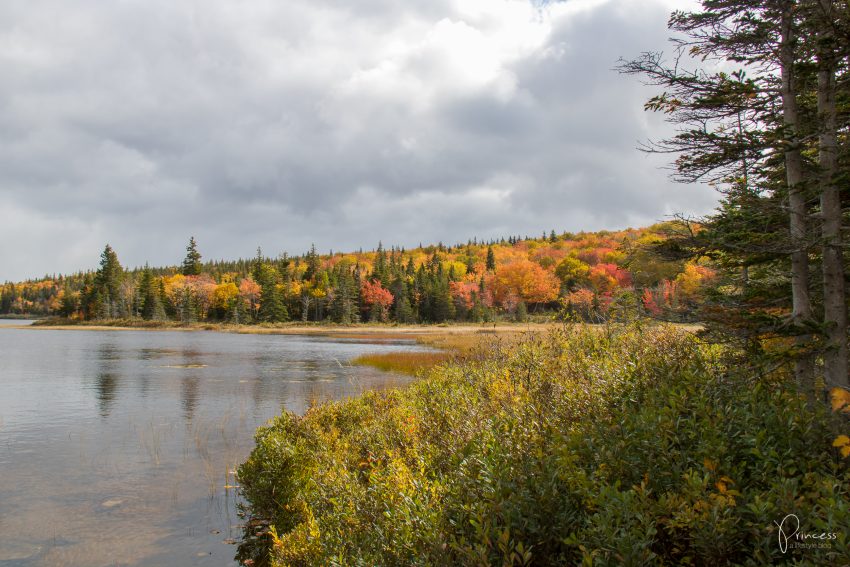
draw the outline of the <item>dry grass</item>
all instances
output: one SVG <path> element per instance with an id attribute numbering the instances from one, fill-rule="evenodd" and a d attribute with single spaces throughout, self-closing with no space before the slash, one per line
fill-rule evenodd
<path id="1" fill-rule="evenodd" d="M 415 339 L 418 344 L 436 349 L 436 352 L 403 352 L 372 354 L 363 355 L 353 360 L 352 364 L 372 366 L 384 371 L 392 371 L 410 374 L 416 374 L 423 370 L 427 370 L 451 359 L 465 358 L 490 347 L 495 341 L 505 346 L 515 343 L 530 332 L 544 331 L 547 326 L 535 326 L 521 331 L 514 327 L 490 328 L 484 329 L 467 326 L 465 327 L 444 328 L 437 332 L 431 328 L 430 332 L 393 335 L 393 338 Z M 383 334 L 366 334 L 362 338 L 386 338 Z"/>
<path id="2" fill-rule="evenodd" d="M 353 360 L 351 364 L 370 366 L 386 371 L 398 372 L 415 375 L 421 371 L 432 368 L 452 358 L 451 352 L 395 352 L 393 353 L 367 354 L 360 356 Z"/>
<path id="3" fill-rule="evenodd" d="M 468 355 L 483 347 L 487 346 L 496 341 L 506 344 L 513 344 L 528 332 L 540 332 L 545 331 L 547 327 L 536 327 L 528 331 L 521 332 L 514 329 L 500 329 L 499 331 L 485 330 L 469 331 L 461 333 L 448 333 L 423 335 L 416 337 L 417 343 L 433 348 L 449 351 L 461 356 Z"/>

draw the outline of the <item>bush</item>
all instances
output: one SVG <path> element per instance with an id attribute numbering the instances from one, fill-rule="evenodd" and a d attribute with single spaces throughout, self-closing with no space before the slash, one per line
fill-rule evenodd
<path id="1" fill-rule="evenodd" d="M 257 447 L 238 473 L 253 518 L 239 557 L 280 565 L 529 565 L 762 564 L 786 561 L 838 564 L 849 562 L 845 526 L 850 525 L 847 467 L 830 444 L 836 424 L 825 409 L 809 410 L 781 372 L 758 377 L 740 376 L 720 348 L 701 345 L 696 338 L 671 327 L 610 327 L 605 329 L 565 328 L 544 337 L 530 336 L 510 349 L 494 342 L 488 355 L 440 366 L 405 390 L 368 394 L 356 399 L 311 408 L 302 418 L 287 413 L 257 433 Z M 779 550 L 776 523 L 791 512 L 800 517 L 800 532 L 836 532 L 828 548 Z"/>

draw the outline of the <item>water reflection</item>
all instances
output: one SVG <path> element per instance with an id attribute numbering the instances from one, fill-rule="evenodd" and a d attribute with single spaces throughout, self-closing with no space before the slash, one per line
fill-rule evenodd
<path id="1" fill-rule="evenodd" d="M 114 361 L 120 360 L 120 352 L 116 345 L 109 343 L 105 343 L 99 347 L 97 360 L 98 362 L 98 373 L 95 381 L 96 397 L 101 417 L 108 418 L 115 400 L 119 382 L 117 374 L 113 371 L 114 367 Z"/>
<path id="2" fill-rule="evenodd" d="M 108 418 L 116 395 L 118 384 L 118 380 L 116 375 L 110 372 L 102 372 L 98 374 L 95 382 L 96 388 L 96 397 L 101 417 Z"/>
<path id="3" fill-rule="evenodd" d="M 309 404 L 359 393 L 363 389 L 405 384 L 407 379 L 347 364 L 360 353 L 410 349 L 409 345 L 377 345 L 292 337 L 205 333 L 56 331 L 0 328 L 0 420 L 0 566 L 98 566 L 131 564 L 163 566 L 233 565 L 234 547 L 224 542 L 241 537 L 236 510 L 238 499 L 233 471 L 252 448 L 254 430 L 283 409 L 302 412 Z"/>
<path id="4" fill-rule="evenodd" d="M 181 404 L 183 411 L 183 415 L 187 423 L 191 421 L 198 403 L 199 395 L 199 378 L 193 375 L 181 377 Z"/>

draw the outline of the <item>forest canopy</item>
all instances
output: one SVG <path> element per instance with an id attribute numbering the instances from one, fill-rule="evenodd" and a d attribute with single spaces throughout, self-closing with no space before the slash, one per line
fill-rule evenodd
<path id="1" fill-rule="evenodd" d="M 107 245 L 102 252 L 98 270 L 5 284 L 0 289 L 0 315 L 58 316 L 80 320 L 134 319 L 191 322 L 274 323 L 293 321 L 436 323 L 448 321 L 491 321 L 501 318 L 524 320 L 529 314 L 563 311 L 585 321 L 605 320 L 622 306 L 651 315 L 680 319 L 693 318 L 693 307 L 703 283 L 712 280 L 714 272 L 698 260 L 669 261 L 646 249 L 646 245 L 660 241 L 670 229 L 667 223 L 643 229 L 555 234 L 554 230 L 535 238 L 515 236 L 484 242 L 473 239 L 464 244 L 421 246 L 410 250 L 380 245 L 373 251 L 320 254 L 314 248 L 300 256 L 268 257 L 258 250 L 255 258 L 204 262 L 197 242 L 191 238 L 180 266 L 124 269 L 117 252 Z"/>

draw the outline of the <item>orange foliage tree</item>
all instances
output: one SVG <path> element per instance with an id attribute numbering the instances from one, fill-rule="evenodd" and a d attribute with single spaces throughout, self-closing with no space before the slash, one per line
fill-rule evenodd
<path id="1" fill-rule="evenodd" d="M 256 319 L 259 309 L 260 302 L 261 288 L 251 277 L 241 279 L 239 287 L 239 295 L 242 300 L 244 305 L 248 310 L 252 318 Z"/>
<path id="2" fill-rule="evenodd" d="M 558 297 L 559 281 L 552 272 L 545 269 L 538 264 L 528 260 L 520 260 L 501 266 L 495 274 L 491 275 L 487 287 L 492 292 L 494 301 L 504 307 L 506 301 L 510 302 L 516 297 L 528 303 L 543 303 L 552 301 Z"/>

